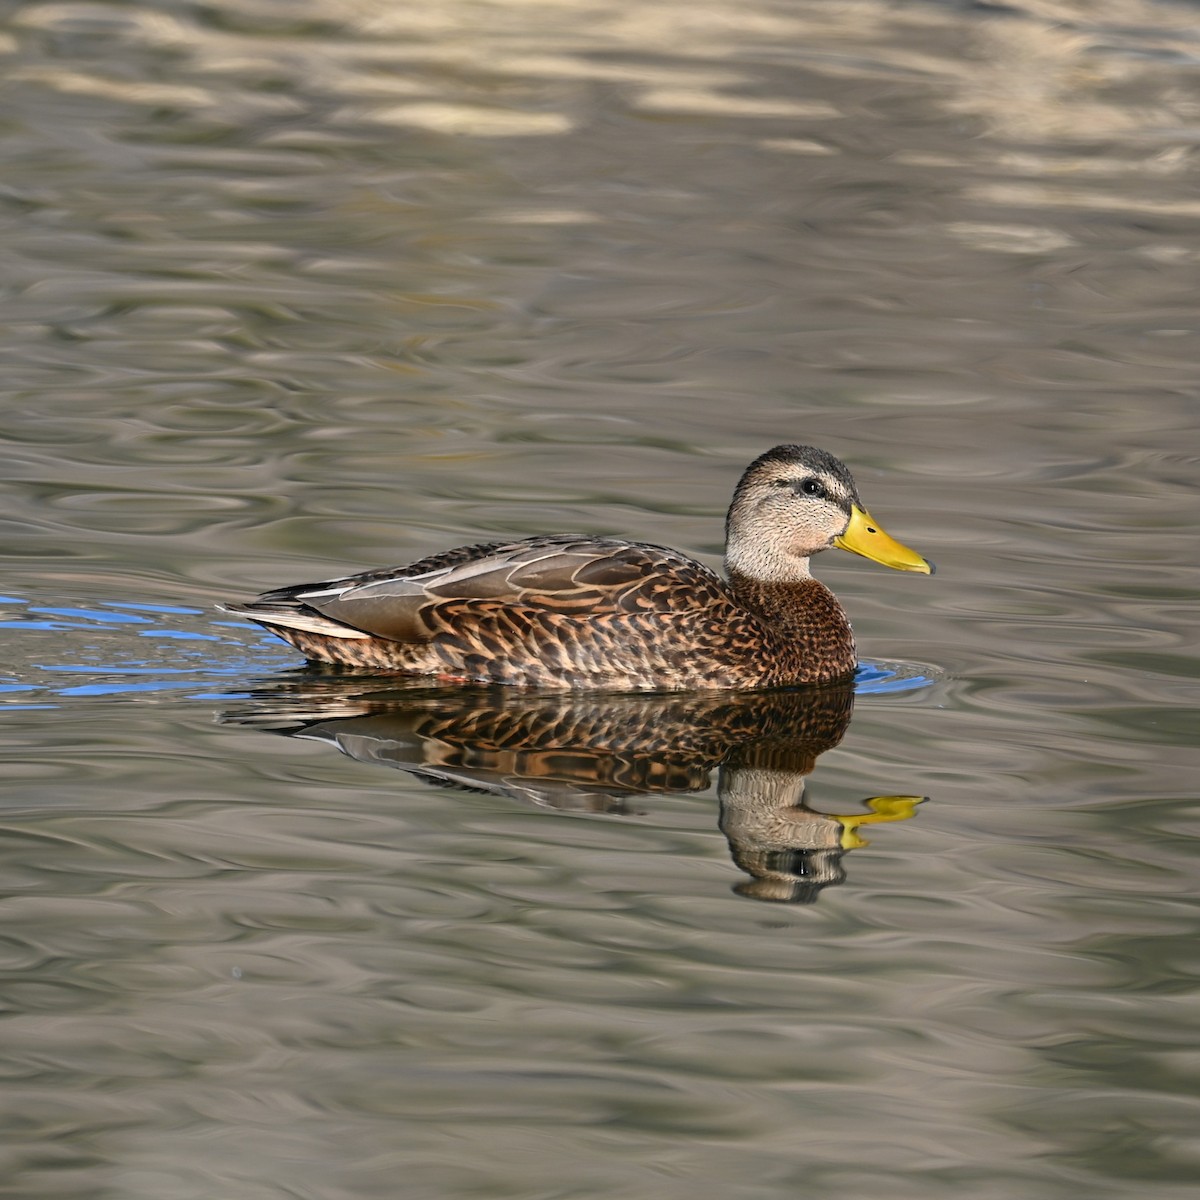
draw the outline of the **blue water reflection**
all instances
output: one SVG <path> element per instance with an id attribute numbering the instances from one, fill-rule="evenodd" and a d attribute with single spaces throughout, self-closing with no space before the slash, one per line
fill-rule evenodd
<path id="1" fill-rule="evenodd" d="M 7 596 L 3 602 L 17 610 L 0 623 L 0 629 L 10 630 L 10 662 L 22 663 L 14 676 L 0 684 L 0 695 L 74 698 L 169 693 L 196 699 L 228 699 L 243 694 L 242 689 L 213 689 L 214 680 L 262 681 L 264 675 L 301 666 L 297 654 L 282 641 L 248 623 L 218 619 L 203 608 L 116 600 L 101 607 L 32 603 Z M 940 676 L 936 668 L 923 664 L 870 660 L 861 662 L 853 685 L 860 696 L 910 693 L 930 686 Z M 130 655 L 132 635 L 160 645 L 160 655 Z M 49 647 L 35 638 L 45 633 L 81 635 L 55 639 Z M 64 675 L 87 677 L 68 684 L 55 678 Z M 99 632 L 105 635 L 100 643 L 93 637 Z M 6 704 L 10 708 L 29 705 Z"/>

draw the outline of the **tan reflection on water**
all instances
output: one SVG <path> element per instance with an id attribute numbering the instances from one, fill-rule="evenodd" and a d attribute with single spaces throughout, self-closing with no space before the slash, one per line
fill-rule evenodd
<path id="1" fill-rule="evenodd" d="M 630 798 L 703 791 L 716 771 L 720 827 L 728 840 L 733 861 L 751 877 L 735 886 L 739 894 L 758 900 L 803 903 L 813 902 L 824 887 L 844 882 L 843 854 L 866 844 L 859 830 L 864 825 L 909 819 L 924 796 L 886 795 L 867 798 L 858 812 L 824 813 L 804 804 L 806 781 L 821 754 L 841 742 L 852 715 L 854 692 L 850 685 L 766 693 L 659 695 L 535 695 L 497 691 L 371 691 L 332 672 L 313 670 L 306 680 L 258 693 L 252 705 L 222 714 L 222 721 L 330 744 L 353 759 L 402 770 L 429 784 L 513 796 L 553 810 L 633 816 Z"/>

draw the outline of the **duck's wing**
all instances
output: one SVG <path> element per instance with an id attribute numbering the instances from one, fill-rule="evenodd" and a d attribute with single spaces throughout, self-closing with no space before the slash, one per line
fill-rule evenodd
<path id="1" fill-rule="evenodd" d="M 257 604 L 279 616 L 281 609 L 300 609 L 370 635 L 406 643 L 427 641 L 470 620 L 472 612 L 494 612 L 497 607 L 515 607 L 582 619 L 622 613 L 690 611 L 729 598 L 726 586 L 713 571 L 675 550 L 616 539 L 560 535 L 465 547 L 435 555 L 402 568 L 368 572 L 341 580 L 291 587 L 267 593 L 239 611 L 252 616 Z"/>

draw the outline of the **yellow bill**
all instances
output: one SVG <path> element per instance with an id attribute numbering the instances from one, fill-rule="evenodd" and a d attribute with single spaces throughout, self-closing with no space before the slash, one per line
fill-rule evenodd
<path id="1" fill-rule="evenodd" d="M 890 537 L 865 510 L 855 505 L 846 531 L 834 540 L 834 545 L 863 556 L 897 570 L 933 574 L 934 566 L 912 550 Z"/>
<path id="2" fill-rule="evenodd" d="M 869 844 L 857 831 L 861 825 L 898 821 L 912 818 L 917 805 L 929 798 L 923 796 L 896 795 L 874 797 L 863 801 L 871 811 L 867 813 L 853 814 L 830 814 L 844 828 L 839 842 L 844 850 L 857 849 Z"/>

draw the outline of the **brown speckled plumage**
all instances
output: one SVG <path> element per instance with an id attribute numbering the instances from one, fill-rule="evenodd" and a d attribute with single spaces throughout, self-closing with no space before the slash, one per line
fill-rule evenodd
<path id="1" fill-rule="evenodd" d="M 555 535 L 457 548 L 399 568 L 367 571 L 347 578 L 270 590 L 251 603 L 223 606 L 266 626 L 314 661 L 468 681 L 540 687 L 639 690 L 770 688 L 835 679 L 855 669 L 855 650 L 849 622 L 833 594 L 808 574 L 808 557 L 845 536 L 853 520 L 864 517 L 850 473 L 837 459 L 811 447 L 782 446 L 751 463 L 738 485 L 727 523 L 727 580 L 676 550 L 613 538 Z"/>

